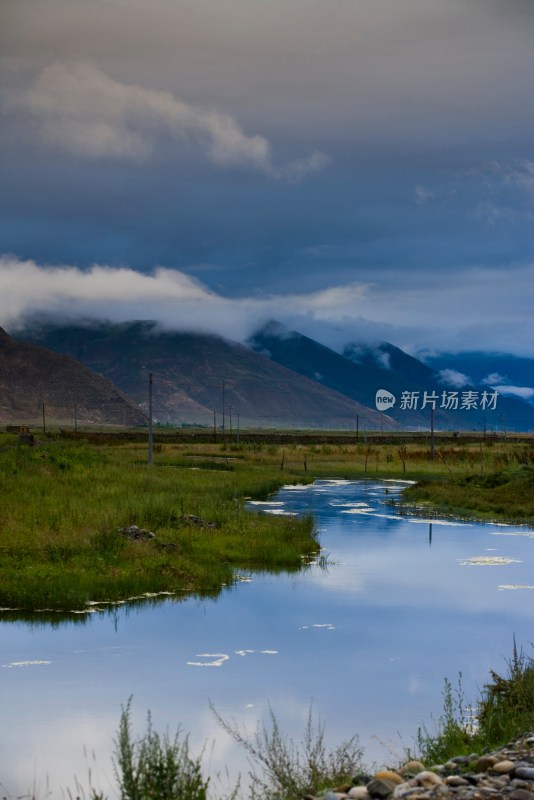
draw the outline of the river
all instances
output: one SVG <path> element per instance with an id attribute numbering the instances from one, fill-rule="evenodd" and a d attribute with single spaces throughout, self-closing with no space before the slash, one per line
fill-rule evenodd
<path id="1" fill-rule="evenodd" d="M 357 732 L 369 763 L 396 762 L 413 743 L 419 724 L 431 728 L 441 711 L 445 677 L 456 686 L 459 673 L 466 698 L 475 697 L 492 668 L 503 672 L 515 638 L 530 655 L 534 617 L 534 530 L 527 528 L 401 515 L 391 504 L 402 489 L 402 481 L 320 481 L 308 486 L 286 486 L 271 500 L 249 505 L 266 513 L 314 513 L 320 534 L 322 557 L 297 575 L 243 574 L 235 586 L 224 589 L 217 600 L 167 598 L 135 607 L 124 606 L 56 626 L 12 620 L 0 622 L 0 785 L 3 795 L 66 796 L 67 787 L 76 796 L 76 779 L 86 788 L 90 771 L 92 784 L 114 797 L 111 758 L 121 710 L 132 696 L 132 721 L 135 732 L 142 733 L 149 709 L 155 730 L 173 732 L 179 724 L 190 736 L 191 750 L 196 753 L 204 746 L 205 769 L 213 776 L 214 795 L 248 765 L 239 747 L 220 729 L 209 706 L 251 731 L 273 710 L 284 732 L 299 738 L 310 709 L 325 721 L 328 741 L 334 744 Z"/>

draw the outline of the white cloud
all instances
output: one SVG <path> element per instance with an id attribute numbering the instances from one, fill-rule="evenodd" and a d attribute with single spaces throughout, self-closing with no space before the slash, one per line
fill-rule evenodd
<path id="1" fill-rule="evenodd" d="M 528 387 L 522 387 L 504 384 L 506 385 L 492 385 L 492 388 L 496 390 L 504 396 L 511 396 L 520 398 L 528 401 L 534 399 L 534 388 Z"/>
<path id="2" fill-rule="evenodd" d="M 435 196 L 435 193 L 427 189 L 421 185 L 416 185 L 415 190 L 415 201 L 417 205 L 423 205 L 427 203 L 431 199 Z"/>
<path id="3" fill-rule="evenodd" d="M 374 357 L 377 364 L 381 367 L 385 369 L 391 370 L 391 357 L 390 353 L 386 351 L 382 351 L 380 348 L 376 348 L 373 352 Z"/>
<path id="4" fill-rule="evenodd" d="M 308 294 L 231 299 L 217 294 L 183 272 L 159 267 L 147 275 L 126 267 L 118 268 L 95 264 L 85 271 L 73 266 L 50 267 L 6 256 L 0 258 L 0 318 L 7 327 L 16 326 L 17 320 L 31 313 L 46 313 L 71 318 L 109 319 L 116 322 L 134 319 L 154 319 L 166 327 L 210 331 L 241 340 L 245 339 L 263 318 L 309 315 L 316 319 L 337 319 L 340 314 L 344 315 L 365 295 L 365 287 L 357 285 L 330 288 Z"/>
<path id="5" fill-rule="evenodd" d="M 496 373 L 491 373 L 480 381 L 480 383 L 485 384 L 491 386 L 499 384 L 500 385 L 504 385 L 509 383 L 507 377 L 503 376 L 499 373 L 495 372 Z"/>
<path id="6" fill-rule="evenodd" d="M 450 369 L 444 369 L 438 372 L 440 382 L 446 385 L 458 388 L 465 386 L 472 382 L 468 376 L 456 370 Z"/>
<path id="7" fill-rule="evenodd" d="M 534 339 L 531 322 L 532 297 L 526 287 L 534 286 L 534 265 L 511 268 L 506 274 L 493 274 L 489 269 L 465 271 L 461 287 L 455 286 L 445 277 L 440 284 L 433 275 L 426 284 L 417 276 L 401 288 L 386 281 L 379 284 L 357 283 L 326 287 L 315 292 L 233 298 L 218 294 L 182 271 L 158 267 L 148 274 L 126 267 L 118 268 L 98 264 L 83 270 L 75 266 L 48 266 L 4 255 L 0 260 L 0 324 L 10 329 L 16 328 L 19 319 L 32 313 L 46 313 L 73 319 L 108 319 L 115 322 L 151 318 L 166 327 L 215 332 L 243 342 L 261 324 L 273 318 L 340 351 L 348 341 L 389 341 L 409 352 L 416 352 L 423 348 L 458 352 L 466 348 L 534 355 Z M 463 380 L 466 376 L 450 373 L 449 380 Z"/>
<path id="8" fill-rule="evenodd" d="M 155 155 L 161 134 L 179 141 L 191 138 L 206 152 L 211 161 L 221 167 L 247 166 L 275 178 L 298 182 L 310 174 L 322 170 L 329 162 L 329 158 L 318 151 L 279 167 L 273 161 L 271 144 L 263 135 L 247 135 L 231 115 L 185 102 L 170 92 L 152 89 L 133 83 L 122 83 L 112 78 L 91 62 L 66 63 L 54 62 L 41 71 L 33 85 L 20 102 L 39 122 L 41 135 L 49 142 L 82 157 L 93 159 L 110 158 L 144 161 Z"/>

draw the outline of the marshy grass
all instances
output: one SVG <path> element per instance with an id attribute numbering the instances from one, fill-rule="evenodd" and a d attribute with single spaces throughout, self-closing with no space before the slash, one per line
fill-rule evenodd
<path id="1" fill-rule="evenodd" d="M 245 511 L 245 496 L 265 496 L 281 484 L 277 470 L 268 466 L 258 469 L 254 464 L 224 471 L 186 468 L 181 464 L 170 467 L 156 463 L 151 467 L 139 462 L 144 449 L 139 446 L 96 446 L 89 443 L 48 438 L 31 447 L 21 445 L 12 437 L 5 437 L 0 446 L 0 474 L 2 501 L 0 508 L 0 564 L 3 578 L 0 588 L 0 604 L 3 608 L 72 610 L 86 608 L 89 602 L 115 601 L 148 593 L 173 592 L 180 596 L 189 592 L 215 594 L 234 580 L 237 569 L 300 569 L 303 555 L 312 555 L 319 550 L 312 518 L 275 518 Z M 149 541 L 135 541 L 120 535 L 118 529 L 134 525 L 154 531 L 156 538 Z M 198 527 L 189 521 L 192 514 L 215 527 Z"/>
<path id="2" fill-rule="evenodd" d="M 138 442 L 100 442 L 40 435 L 32 448 L 11 434 L 0 434 L 0 567 L 2 571 L 0 607 L 7 609 L 69 611 L 87 609 L 90 602 L 106 603 L 162 592 L 214 595 L 235 580 L 237 570 L 296 570 L 319 550 L 312 517 L 271 516 L 246 510 L 246 498 L 264 499 L 285 483 L 309 482 L 317 478 L 373 479 L 381 476 L 419 481 L 419 485 L 406 491 L 407 502 L 434 507 L 441 512 L 527 522 L 534 521 L 534 448 L 523 442 L 444 442 L 432 460 L 422 443 L 303 443 L 279 444 L 275 442 L 193 444 L 157 443 L 152 467 L 146 464 L 146 444 Z M 118 534 L 118 529 L 133 525 L 153 531 L 157 537 L 150 541 L 133 541 Z M 200 528 L 190 521 L 193 515 L 214 525 Z"/>
<path id="3" fill-rule="evenodd" d="M 405 503 L 414 504 L 432 509 L 434 513 L 466 517 L 474 517 L 484 520 L 499 520 L 521 524 L 534 524 L 534 460 L 526 464 L 514 463 L 504 469 L 491 472 L 475 473 L 453 476 L 440 480 L 423 480 L 406 490 L 403 498 Z"/>

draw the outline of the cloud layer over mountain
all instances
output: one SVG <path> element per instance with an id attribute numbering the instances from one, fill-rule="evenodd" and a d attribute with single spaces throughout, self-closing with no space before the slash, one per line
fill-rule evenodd
<path id="1" fill-rule="evenodd" d="M 330 342 L 369 325 L 366 338 L 388 338 L 402 347 L 490 348 L 534 355 L 534 344 L 527 320 L 533 297 L 534 148 L 531 76 L 534 71 L 534 6 L 526 0 L 357 0 L 297 0 L 285 2 L 153 0 L 4 0 L 0 36 L 0 122 L 3 132 L 0 244 L 4 267 L 20 271 L 12 302 L 2 299 L 7 315 L 36 306 L 35 280 L 55 307 L 126 314 L 126 300 L 98 293 L 94 287 L 120 283 L 136 316 L 162 316 L 172 296 L 186 319 L 194 315 L 179 298 L 202 295 L 201 321 L 221 320 L 229 336 L 255 316 L 279 307 L 286 317 L 303 316 L 309 334 L 320 338 L 328 326 Z"/>

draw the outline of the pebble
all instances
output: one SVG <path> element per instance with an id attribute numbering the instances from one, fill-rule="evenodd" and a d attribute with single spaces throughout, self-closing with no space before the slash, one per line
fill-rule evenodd
<path id="1" fill-rule="evenodd" d="M 408 800 L 493 800 L 498 797 L 504 800 L 534 800 L 534 733 L 530 732 L 507 744 L 496 752 L 482 755 L 460 756 L 449 760 L 446 764 L 428 769 L 421 762 L 412 760 L 394 769 L 383 769 L 372 775 L 360 774 L 354 778 L 352 787 L 338 787 L 322 794 L 305 796 L 314 800 Z"/>

